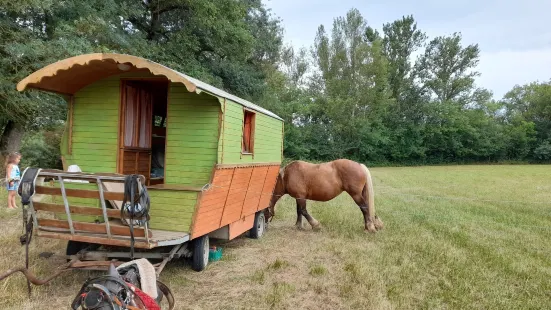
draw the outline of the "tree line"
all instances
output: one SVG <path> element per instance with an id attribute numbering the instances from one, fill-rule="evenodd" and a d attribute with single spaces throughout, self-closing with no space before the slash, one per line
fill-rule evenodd
<path id="1" fill-rule="evenodd" d="M 21 0 L 0 5 L 0 153 L 19 150 L 26 154 L 27 164 L 45 167 L 59 166 L 59 141 L 66 115 L 66 104 L 60 97 L 33 91 L 18 94 L 14 85 L 33 71 L 63 58 L 90 52 L 113 52 L 130 54 L 150 59 L 202 80 L 272 110 L 285 119 L 285 154 L 286 158 L 319 161 L 348 158 L 371 164 L 421 164 L 551 160 L 551 82 L 537 82 L 515 87 L 501 99 L 495 101 L 491 92 L 476 85 L 480 52 L 478 45 L 463 45 L 460 32 L 431 39 L 418 27 L 412 15 L 383 25 L 380 31 L 368 23 L 358 10 L 352 9 L 344 16 L 335 18 L 330 28 L 319 27 L 313 46 L 297 50 L 284 44 L 282 22 L 268 10 L 261 0 L 165 0 L 96 0 L 84 1 Z"/>

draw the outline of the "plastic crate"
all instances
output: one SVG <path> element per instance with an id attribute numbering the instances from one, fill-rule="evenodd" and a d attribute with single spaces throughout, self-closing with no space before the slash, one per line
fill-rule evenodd
<path id="1" fill-rule="evenodd" d="M 211 247 L 209 250 L 209 261 L 211 262 L 220 260 L 222 257 L 222 248 L 218 247 Z"/>

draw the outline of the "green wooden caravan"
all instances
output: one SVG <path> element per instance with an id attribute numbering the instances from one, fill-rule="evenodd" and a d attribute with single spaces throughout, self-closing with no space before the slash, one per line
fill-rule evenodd
<path id="1" fill-rule="evenodd" d="M 63 170 L 40 170 L 31 211 L 38 237 L 68 239 L 67 255 L 75 254 L 90 244 L 110 246 L 144 248 L 175 247 L 173 255 L 193 255 L 194 269 L 201 270 L 205 265 L 209 238 L 232 239 L 248 231 L 254 238 L 263 234 L 265 225 L 263 211 L 268 207 L 282 159 L 283 139 L 283 120 L 272 112 L 184 74 L 143 58 L 120 54 L 95 53 L 68 58 L 47 66 L 33 73 L 18 83 L 17 90 L 35 89 L 58 94 L 66 98 L 69 109 L 61 147 Z M 128 219 L 121 215 L 125 179 L 126 175 L 141 175 L 139 181 L 150 197 L 149 222 L 135 229 L 133 236 L 129 233 Z M 52 212 L 56 217 L 42 215 Z"/>

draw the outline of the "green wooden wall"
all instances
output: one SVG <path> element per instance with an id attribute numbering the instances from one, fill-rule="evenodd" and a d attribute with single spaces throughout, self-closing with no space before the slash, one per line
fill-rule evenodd
<path id="1" fill-rule="evenodd" d="M 191 224 L 198 193 L 196 192 L 149 189 L 148 192 L 151 200 L 150 217 L 150 228 L 155 229 L 171 231 L 181 231 L 186 232 L 190 231 Z M 98 199 L 68 197 L 69 204 L 71 205 L 101 208 Z M 93 222 L 104 222 L 103 216 L 85 216 L 72 214 L 72 221 L 95 223 Z M 65 182 L 65 188 L 70 189 L 83 189 L 96 190 L 98 185 L 94 184 L 74 183 Z M 61 196 L 52 196 L 52 203 L 63 204 L 63 200 Z M 67 220 L 66 213 L 59 213 L 55 215 L 57 219 Z M 57 181 L 53 186 L 59 187 Z"/>
<path id="2" fill-rule="evenodd" d="M 165 178 L 165 184 L 176 184 L 202 186 L 209 182 L 217 157 L 219 129 L 219 117 L 221 109 L 217 99 L 205 94 L 198 95 L 193 93 L 189 93 L 183 85 L 172 83 L 169 92 L 169 100 L 167 124 L 167 144 L 165 164 L 166 173 Z"/>
<path id="3" fill-rule="evenodd" d="M 241 155 L 241 147 L 243 116 L 243 106 L 226 100 L 225 123 L 220 127 L 220 112 L 224 106 L 218 99 L 205 93 L 201 94 L 189 93 L 182 84 L 171 84 L 169 89 L 165 169 L 165 183 L 171 185 L 202 186 L 209 182 L 214 166 L 217 162 L 226 164 L 256 162 L 281 162 L 282 122 L 257 112 L 255 120 L 254 155 Z M 120 78 L 128 75 L 120 75 L 103 79 L 84 88 L 74 95 L 72 154 L 68 154 L 68 130 L 66 130 L 62 142 L 61 150 L 67 165 L 78 164 L 84 172 L 116 172 L 118 126 L 120 97 Z M 174 231 L 189 231 L 197 199 L 197 192 L 150 189 L 151 205 L 151 228 Z M 93 199 L 89 201 L 72 201 L 77 205 L 99 206 L 99 202 Z M 99 220 L 94 217 L 84 217 L 77 220 L 92 221 Z"/>
<path id="4" fill-rule="evenodd" d="M 100 199 L 88 198 L 66 197 L 70 205 L 79 206 L 85 206 L 90 207 L 101 208 L 99 200 Z M 86 183 L 70 182 L 66 181 L 63 186 L 67 189 L 97 190 L 97 184 Z M 73 214 L 71 217 L 73 221 L 88 222 L 92 223 L 95 222 L 104 222 L 103 216 L 97 216 L 75 215 Z M 59 204 L 64 204 L 62 196 L 52 196 L 52 202 Z M 55 218 L 65 220 L 67 219 L 66 213 L 58 213 Z M 54 182 L 53 186 L 59 188 L 60 186 L 58 182 Z"/>
<path id="5" fill-rule="evenodd" d="M 241 154 L 242 146 L 243 122 L 244 114 L 242 106 L 226 99 L 224 118 L 222 138 L 219 143 L 218 148 L 218 163 L 231 164 L 261 162 L 282 162 L 282 154 L 283 122 L 273 118 L 257 112 L 255 117 L 254 140 L 254 144 L 253 155 L 245 154 Z"/>
<path id="6" fill-rule="evenodd" d="M 116 172 L 117 146 L 119 113 L 120 95 L 120 76 L 115 76 L 104 79 L 89 85 L 77 92 L 74 96 L 72 151 L 69 156 L 67 147 L 68 141 L 68 130 L 65 130 L 61 152 L 66 161 L 67 165 L 76 164 L 85 172 Z"/>
<path id="7" fill-rule="evenodd" d="M 220 106 L 216 98 L 209 96 L 189 93 L 183 85 L 171 84 L 169 96 L 169 110 L 167 134 L 166 176 L 165 183 L 201 186 L 209 182 L 211 171 L 216 162 Z M 90 85 L 77 92 L 74 99 L 72 154 L 68 154 L 68 131 L 66 128 L 62 143 L 61 150 L 67 165 L 76 164 L 85 172 L 116 172 L 117 144 L 120 96 L 120 78 L 130 76 L 127 74 L 104 79 Z M 151 208 L 150 228 L 174 231 L 189 231 L 198 193 L 193 192 L 149 189 Z M 95 199 L 82 199 L 70 198 L 71 204 L 78 205 L 99 207 L 99 201 Z M 73 218 L 79 221 L 92 222 L 103 219 L 87 216 Z M 68 187 L 89 187 L 89 184 L 68 184 Z M 65 218 L 64 214 L 58 214 L 58 218 Z M 58 204 L 63 202 L 58 196 Z"/>
<path id="8" fill-rule="evenodd" d="M 173 231 L 177 231 L 190 232 L 191 224 L 198 193 L 196 192 L 149 189 L 148 192 L 150 196 L 151 203 L 150 214 L 150 228 L 155 229 Z"/>

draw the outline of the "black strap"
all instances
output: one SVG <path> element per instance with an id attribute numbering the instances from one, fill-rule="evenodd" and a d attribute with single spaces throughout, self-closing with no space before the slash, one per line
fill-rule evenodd
<path id="1" fill-rule="evenodd" d="M 135 241 L 134 234 L 134 221 L 136 220 L 140 222 L 147 222 L 149 219 L 150 199 L 146 188 L 140 184 L 140 176 L 136 174 L 125 176 L 123 202 L 121 210 L 121 219 L 129 219 L 129 223 L 131 243 L 130 252 L 132 261 L 134 258 L 134 245 Z M 141 209 L 137 208 L 139 203 Z"/>
<path id="2" fill-rule="evenodd" d="M 25 246 L 25 267 L 29 269 L 29 245 L 31 241 L 33 232 L 33 223 L 32 216 L 28 216 L 28 210 L 27 206 L 31 203 L 31 200 L 35 193 L 35 183 L 38 175 L 41 169 L 28 167 L 24 171 L 20 181 L 19 187 L 17 189 L 17 194 L 21 197 L 22 207 L 23 234 L 20 238 L 20 243 Z M 27 285 L 29 297 L 31 296 L 31 284 L 29 279 L 27 279 Z"/>
<path id="3" fill-rule="evenodd" d="M 157 285 L 158 287 L 166 298 L 168 303 L 169 303 L 169 310 L 173 310 L 175 306 L 175 300 L 174 296 L 169 288 L 165 284 L 158 280 L 157 281 Z"/>
<path id="4" fill-rule="evenodd" d="M 35 183 L 38 176 L 41 170 L 40 168 L 35 168 L 29 167 L 25 169 L 21 178 L 19 186 L 17 190 L 18 194 L 21 198 L 22 205 L 26 205 L 30 204 L 31 199 L 35 192 Z"/>

